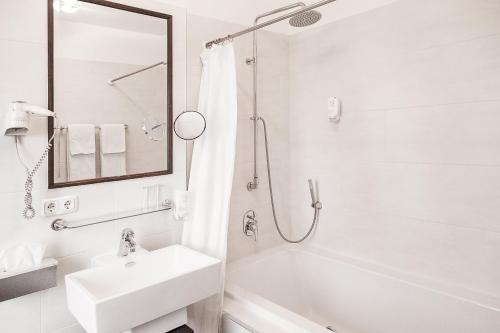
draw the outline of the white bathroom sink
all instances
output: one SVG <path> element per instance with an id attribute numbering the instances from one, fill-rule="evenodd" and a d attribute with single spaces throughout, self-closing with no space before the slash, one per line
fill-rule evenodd
<path id="1" fill-rule="evenodd" d="M 117 251 L 113 251 L 96 256 L 91 259 L 91 267 L 99 267 L 117 263 L 121 262 L 121 263 L 125 264 L 130 261 L 135 261 L 136 258 L 144 255 L 149 253 L 149 251 L 139 246 L 137 246 L 134 252 L 130 253 L 127 257 L 121 257 L 117 255 Z"/>
<path id="2" fill-rule="evenodd" d="M 126 331 L 186 307 L 218 292 L 220 277 L 221 261 L 179 245 L 174 245 L 138 256 L 126 264 L 122 261 L 69 274 L 65 276 L 66 284 L 67 298 L 69 310 L 88 333 L 114 333 Z"/>

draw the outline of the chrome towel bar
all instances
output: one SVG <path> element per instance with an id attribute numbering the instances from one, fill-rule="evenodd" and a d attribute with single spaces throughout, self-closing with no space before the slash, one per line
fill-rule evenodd
<path id="1" fill-rule="evenodd" d="M 80 224 L 72 225 L 68 224 L 66 220 L 59 218 L 55 220 L 51 223 L 51 229 L 55 231 L 61 231 L 67 229 L 75 229 L 111 222 L 134 217 L 167 211 L 172 209 L 172 202 L 169 200 L 167 200 L 162 203 L 161 208 L 154 210 L 144 210 L 140 209 L 138 210 L 115 214 L 110 215 L 93 219 L 89 219 L 85 222 L 81 222 Z"/>

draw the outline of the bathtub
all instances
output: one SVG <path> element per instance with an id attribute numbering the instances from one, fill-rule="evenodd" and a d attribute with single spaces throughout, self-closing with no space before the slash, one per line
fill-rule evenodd
<path id="1" fill-rule="evenodd" d="M 444 287 L 439 289 L 426 283 L 419 283 L 391 275 L 351 260 L 341 259 L 319 249 L 287 246 L 272 249 L 240 260 L 228 265 L 224 307 L 223 325 L 224 333 L 331 333 L 327 326 L 340 333 L 500 333 L 500 311 L 496 299 L 474 299 L 468 294 Z"/>

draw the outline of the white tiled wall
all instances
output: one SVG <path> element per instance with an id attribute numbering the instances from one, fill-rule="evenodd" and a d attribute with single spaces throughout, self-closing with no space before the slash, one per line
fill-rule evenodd
<path id="1" fill-rule="evenodd" d="M 174 221 L 169 213 L 132 219 L 85 228 L 57 233 L 49 229 L 52 219 L 39 217 L 29 222 L 22 219 L 25 174 L 16 157 L 14 142 L 12 138 L 0 136 L 0 246 L 23 241 L 36 241 L 48 244 L 47 256 L 55 257 L 59 262 L 58 273 L 58 287 L 42 292 L 0 303 L 0 331 L 16 333 L 79 333 L 83 332 L 66 308 L 63 275 L 89 266 L 91 257 L 108 249 L 115 250 L 120 231 L 123 227 L 132 227 L 136 232 L 139 244 L 148 249 L 156 249 L 178 241 L 182 225 Z M 36 0 L 20 0 L 16 1 L 0 1 L 0 116 L 6 110 L 9 102 L 15 100 L 26 100 L 33 104 L 47 105 L 47 64 L 46 1 Z M 184 187 L 184 151 L 182 142 L 175 140 L 174 155 L 174 175 L 53 190 L 47 190 L 47 167 L 41 169 L 35 179 L 34 206 L 39 210 L 41 199 L 71 194 L 79 195 L 79 212 L 66 218 L 75 221 L 89 217 L 138 208 L 142 206 L 142 187 L 149 184 L 164 184 L 164 196 L 169 197 L 172 189 Z M 151 1 L 128 0 L 121 2 L 174 15 L 174 112 L 178 113 L 185 109 L 185 10 Z M 24 142 L 24 152 L 27 159 L 32 161 L 38 158 L 46 143 L 46 119 L 34 119 L 32 132 Z"/>
<path id="2" fill-rule="evenodd" d="M 290 175 L 291 206 L 295 210 L 291 223 L 297 235 L 306 229 L 311 217 L 308 194 L 303 180 L 310 176 L 319 180 L 323 208 L 318 229 L 311 243 L 335 252 L 420 277 L 496 299 L 500 299 L 500 158 L 500 89 L 500 1 L 464 0 L 420 1 L 402 0 L 385 7 L 293 36 L 290 43 Z M 342 100 L 344 116 L 340 124 L 328 123 L 326 103 L 328 96 L 337 96 Z"/>
<path id="3" fill-rule="evenodd" d="M 275 229 L 269 200 L 262 128 L 259 123 L 258 166 L 260 181 L 259 190 L 250 192 L 245 188 L 253 176 L 253 126 L 250 120 L 252 113 L 252 67 L 246 64 L 245 60 L 252 57 L 252 34 L 234 40 L 236 56 L 238 93 L 238 110 L 237 147 L 231 205 L 228 242 L 228 261 L 234 260 L 269 247 L 275 246 L 282 243 Z M 289 221 L 288 210 L 288 108 L 288 37 L 262 30 L 259 34 L 259 113 L 268 121 L 271 157 L 274 186 L 278 215 L 284 230 L 288 230 Z M 187 58 L 188 84 L 187 99 L 188 109 L 196 109 L 201 68 L 199 57 L 204 42 L 241 30 L 243 26 L 189 14 L 187 21 L 187 33 L 188 47 Z M 259 226 L 259 241 L 257 242 L 243 234 L 242 220 L 245 212 L 250 209 L 256 210 Z"/>
<path id="4" fill-rule="evenodd" d="M 467 0 L 417 1 L 401 0 L 388 6 L 289 37 L 266 32 L 260 33 L 260 111 L 269 124 L 278 215 L 287 232 L 291 221 L 296 235 L 306 229 L 312 218 L 306 179 L 317 178 L 324 207 L 312 243 L 338 253 L 496 298 L 500 298 L 500 231 L 498 203 L 500 199 L 500 136 L 496 125 L 500 119 L 500 2 L 488 0 Z M 82 333 L 64 304 L 63 274 L 89 266 L 89 257 L 113 245 L 121 228 L 131 226 L 137 230 L 139 243 L 152 250 L 178 240 L 180 226 L 167 216 L 150 217 L 58 233 L 49 230 L 50 218 L 26 222 L 21 219 L 24 173 L 17 163 L 12 139 L 0 137 L 0 174 L 2 186 L 0 190 L 0 243 L 35 240 L 49 243 L 48 254 L 59 259 L 59 287 L 0 304 L 0 323 L 10 332 Z M 248 192 L 245 187 L 252 174 L 251 69 L 244 60 L 251 55 L 251 35 L 235 40 L 238 70 L 239 111 L 236 166 L 231 209 L 229 240 L 229 261 L 281 242 L 273 225 L 266 182 L 263 142 L 259 143 L 259 169 L 261 184 L 259 191 Z M 46 106 L 47 85 L 46 80 L 46 8 L 45 0 L 0 1 L 0 106 L 18 98 Z M 184 10 L 146 1 L 128 0 L 128 4 L 174 13 L 175 112 L 196 107 L 200 68 L 198 56 L 203 42 L 239 30 L 242 26 L 192 15 L 186 16 Z M 144 184 L 165 183 L 168 191 L 184 184 L 182 171 L 173 176 L 47 191 L 46 170 L 41 170 L 35 181 L 35 201 L 37 205 L 42 198 L 76 193 L 80 198 L 80 212 L 71 218 L 77 219 L 128 209 L 142 200 L 140 189 Z M 46 138 L 45 121 L 35 120 L 32 135 L 26 139 L 27 155 L 34 160 L 43 148 Z M 241 218 L 246 209 L 256 209 L 259 218 L 261 242 L 257 243 L 242 235 Z M 343 101 L 344 117 L 339 125 L 328 123 L 326 101 L 328 96 L 337 96 Z M 176 140 L 174 170 L 183 170 L 183 144 Z"/>

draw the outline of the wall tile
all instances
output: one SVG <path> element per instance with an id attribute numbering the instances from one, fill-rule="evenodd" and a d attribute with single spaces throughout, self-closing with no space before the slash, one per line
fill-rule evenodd
<path id="1" fill-rule="evenodd" d="M 500 161 L 500 151 L 499 146 L 500 134 L 496 125 L 500 118 L 500 102 L 486 102 L 482 103 L 472 103 L 400 110 L 386 111 L 386 153 L 385 160 L 392 162 L 466 164 L 475 165 L 498 165 Z"/>
<path id="2" fill-rule="evenodd" d="M 35 293 L 29 295 L 0 303 L 0 320 L 2 327 L 2 331 L 8 332 L 25 333 L 40 332 L 40 293 Z"/>
<path id="3" fill-rule="evenodd" d="M 347 53 L 352 53 L 356 57 L 377 56 L 384 56 L 388 54 L 411 50 L 420 50 L 432 47 L 464 41 L 500 33 L 500 25 L 497 19 L 500 12 L 500 7 L 497 2 L 488 0 L 475 1 L 473 6 L 469 0 L 442 0 L 438 2 L 430 0 L 423 0 L 418 2 L 398 1 L 392 4 L 364 14 L 354 16 L 332 23 L 315 28 L 314 25 L 310 30 L 291 36 L 294 41 L 291 45 L 293 57 L 313 57 L 318 50 L 307 46 L 319 45 L 323 49 L 341 56 Z M 419 15 L 415 20 L 415 13 L 423 13 L 423 8 L 427 9 L 424 15 Z"/>
<path id="4" fill-rule="evenodd" d="M 2 77 L 0 84 L 0 103 L 3 111 L 10 102 L 17 100 L 25 100 L 37 105 L 47 105 L 46 88 L 46 52 L 44 47 L 39 44 L 0 40 L 0 70 Z M 7 193 L 18 191 L 24 187 L 25 173 L 18 160 L 13 137 L 1 136 L 0 141 L 0 147 L 5 157 L 0 160 L 0 173 L 10 175 L 5 178 L 0 192 Z M 23 139 L 24 144 L 21 150 L 26 162 L 31 164 L 38 159 L 45 146 L 42 139 L 46 132 L 46 120 L 40 118 L 32 121 L 31 136 Z M 41 170 L 35 179 L 36 184 L 44 184 L 43 170 Z M 41 61 L 32 61 L 33 57 Z M 26 146 L 31 147 L 26 150 Z"/>
<path id="5" fill-rule="evenodd" d="M 498 222 L 500 213 L 496 203 L 500 195 L 499 191 L 500 187 L 497 180 L 498 167 L 480 167 L 460 165 L 403 164 L 369 164 L 347 165 L 337 169 L 340 176 L 338 182 L 341 192 L 340 199 L 340 205 L 346 208 L 377 212 L 383 212 L 400 216 L 406 216 L 433 222 L 487 230 L 496 232 L 500 231 L 500 226 Z"/>
<path id="6" fill-rule="evenodd" d="M 325 39 L 323 45 L 314 38 L 310 38 L 306 41 L 296 41 L 292 38 L 291 55 L 291 73 L 300 80 L 291 79 L 291 96 L 307 94 L 309 99 L 296 98 L 293 103 L 304 109 L 310 106 L 316 106 L 319 100 L 324 108 L 323 101 L 332 93 L 341 96 L 346 110 L 382 109 L 489 100 L 499 100 L 500 96 L 494 88 L 498 83 L 499 35 L 486 35 L 472 39 L 420 49 L 404 49 L 395 53 L 373 54 L 372 50 L 361 50 L 355 47 L 345 50 L 337 50 L 335 40 Z M 320 31 L 327 36 L 337 36 L 331 31 Z M 351 36 L 355 41 L 358 36 Z M 308 56 L 299 55 L 303 52 Z"/>
<path id="7" fill-rule="evenodd" d="M 500 297 L 500 289 L 496 282 L 499 276 L 499 271 L 490 263 L 500 259 L 495 249 L 500 245 L 500 234 L 475 229 L 458 227 L 435 223 L 429 223 L 405 217 L 354 210 L 341 210 L 325 212 L 315 235 L 315 239 L 320 245 L 334 250 L 345 255 L 381 265 L 392 267 L 407 274 L 425 278 L 438 280 L 442 282 L 496 297 Z"/>
<path id="8" fill-rule="evenodd" d="M 499 84 L 500 35 L 499 4 L 491 1 L 446 0 L 438 2 L 401 0 L 387 6 L 292 36 L 290 40 L 290 201 L 292 227 L 296 235 L 306 230 L 311 220 L 307 190 L 302 181 L 310 176 L 318 180 L 323 204 L 318 227 L 310 243 L 328 248 L 339 254 L 353 257 L 402 271 L 498 298 L 499 291 L 495 281 L 500 273 L 496 265 L 499 229 L 498 143 L 500 139 L 496 126 L 500 96 L 495 89 Z M 326 102 L 329 96 L 341 97 L 344 117 L 339 124 L 328 124 Z"/>
<path id="9" fill-rule="evenodd" d="M 12 2 L 6 1 L 2 1 L 0 4 L 0 13 L 2 13 L 2 20 L 0 20 L 0 39 L 11 40 L 34 43 L 46 43 L 46 33 L 47 19 L 45 13 L 46 13 L 47 1 L 31 0 L 17 0 L 14 6 Z"/>
<path id="10" fill-rule="evenodd" d="M 0 57 L 0 68 L 3 78 L 0 84 L 0 88 L 2 103 L 4 98 L 8 98 L 7 101 L 26 100 L 34 104 L 43 105 L 47 105 L 47 49 L 44 44 L 30 43 L 0 39 L 0 48 L 2 51 Z M 32 61 L 34 57 L 38 61 Z"/>
<path id="11" fill-rule="evenodd" d="M 68 274 L 80 270 L 85 269 L 89 267 L 89 258 L 84 254 L 80 254 L 69 257 L 58 258 L 58 268 L 57 287 L 42 292 L 42 333 L 49 333 L 59 329 L 75 325 L 76 324 L 76 320 L 67 308 L 65 284 L 64 277 Z"/>
<path id="12" fill-rule="evenodd" d="M 432 221 L 500 232 L 500 213 L 497 202 L 500 197 L 500 184 L 497 176 L 499 171 L 498 167 L 451 166 L 429 165 L 396 165 L 382 171 L 384 179 L 384 193 L 379 193 L 383 201 L 383 206 L 382 210 L 396 214 Z"/>

